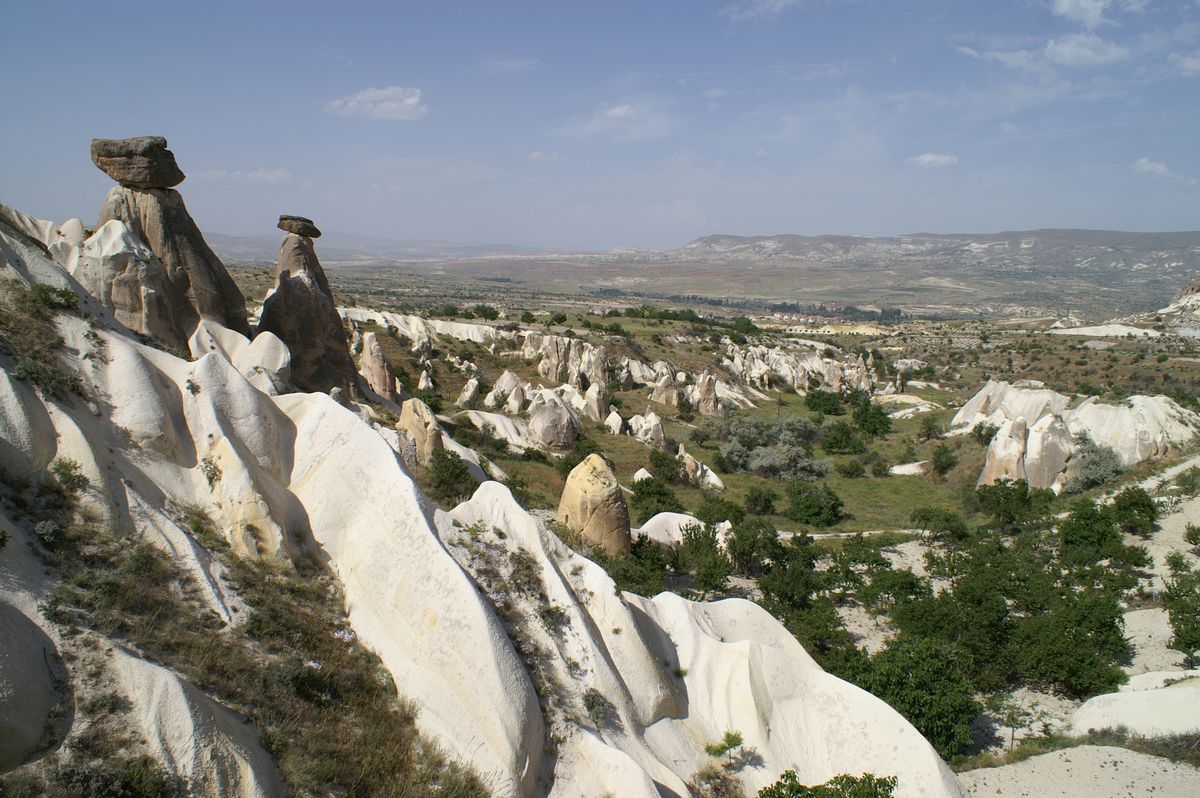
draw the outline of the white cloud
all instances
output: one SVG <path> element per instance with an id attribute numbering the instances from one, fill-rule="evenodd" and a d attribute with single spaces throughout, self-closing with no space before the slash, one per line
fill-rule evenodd
<path id="1" fill-rule="evenodd" d="M 905 163 L 912 166 L 935 169 L 952 167 L 958 163 L 959 159 L 955 155 L 926 152 L 926 153 L 906 159 Z"/>
<path id="2" fill-rule="evenodd" d="M 274 185 L 293 182 L 294 176 L 287 168 L 260 168 L 251 171 L 218 169 L 211 169 L 195 171 L 189 175 L 194 179 L 205 182 L 240 182 L 248 180 L 257 183 L 268 185 Z"/>
<path id="3" fill-rule="evenodd" d="M 1053 0 L 1051 7 L 1053 13 L 1092 30 L 1106 22 L 1105 12 L 1110 4 L 1110 0 Z"/>
<path id="4" fill-rule="evenodd" d="M 494 75 L 508 76 L 524 74 L 535 71 L 543 67 L 543 63 L 539 58 L 518 56 L 507 54 L 492 54 L 481 58 L 480 65 L 484 72 Z"/>
<path id="5" fill-rule="evenodd" d="M 800 0 L 747 0 L 724 7 L 722 13 L 734 21 L 751 21 L 760 20 L 777 15 L 799 4 Z"/>
<path id="6" fill-rule="evenodd" d="M 1047 57 L 1053 62 L 1070 67 L 1091 67 L 1104 65 L 1127 59 L 1130 54 L 1128 49 L 1102 39 L 1094 34 L 1088 33 L 1079 33 L 1064 36 L 1050 41 L 1045 50 Z"/>
<path id="7" fill-rule="evenodd" d="M 978 60 L 997 62 L 1008 68 L 1031 72 L 1045 72 L 1048 68 L 1041 56 L 1041 54 L 1027 49 L 1013 50 L 991 50 L 982 52 L 966 46 L 957 46 L 955 50 L 962 54 Z"/>
<path id="8" fill-rule="evenodd" d="M 1171 171 L 1165 162 L 1152 160 L 1146 157 L 1140 157 L 1131 165 L 1135 172 L 1142 175 L 1165 180 L 1184 185 L 1195 185 L 1200 181 Z"/>
<path id="9" fill-rule="evenodd" d="M 422 94 L 421 89 L 396 86 L 380 88 L 370 88 L 330 101 L 325 107 L 325 112 L 345 117 L 359 117 L 371 119 L 398 120 L 415 120 L 425 117 L 429 108 L 421 102 Z"/>
<path id="10" fill-rule="evenodd" d="M 277 184 L 289 182 L 293 179 L 293 175 L 286 168 L 266 169 L 260 168 L 247 173 L 246 177 L 253 181 L 266 184 Z"/>
<path id="11" fill-rule="evenodd" d="M 1200 50 L 1190 54 L 1171 54 L 1170 61 L 1176 65 L 1184 76 L 1193 77 L 1200 76 Z"/>
<path id="12" fill-rule="evenodd" d="M 727 96 L 729 92 L 727 90 L 719 88 L 711 88 L 703 91 L 703 97 L 711 99 L 715 99 Z"/>
<path id="13" fill-rule="evenodd" d="M 643 96 L 629 101 L 602 107 L 587 118 L 572 120 L 558 130 L 561 135 L 584 137 L 606 136 L 617 140 L 629 142 L 665 137 L 675 132 L 676 123 L 664 109 L 661 102 L 651 97 Z"/>
<path id="14" fill-rule="evenodd" d="M 552 162 L 565 160 L 566 157 L 556 152 L 547 152 L 540 150 L 535 150 L 528 153 L 526 159 L 532 162 Z"/>

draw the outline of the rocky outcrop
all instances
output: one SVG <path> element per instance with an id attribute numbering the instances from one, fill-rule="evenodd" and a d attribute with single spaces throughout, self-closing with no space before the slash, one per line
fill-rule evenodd
<path id="1" fill-rule="evenodd" d="M 426 403 L 418 399 L 412 398 L 404 401 L 401 407 L 401 415 L 396 427 L 407 433 L 415 442 L 417 460 L 423 466 L 428 466 L 435 450 L 443 448 L 442 434 L 435 415 Z"/>
<path id="2" fill-rule="evenodd" d="M 554 391 L 544 390 L 535 393 L 530 403 L 528 432 L 531 439 L 541 448 L 562 451 L 572 447 L 582 427 L 579 418 Z"/>
<path id="3" fill-rule="evenodd" d="M 1093 396 L 1071 409 L 1069 397 L 1044 388 L 1041 383 L 1010 384 L 990 381 L 958 411 L 951 424 L 960 435 L 985 422 L 999 427 L 988 448 L 979 484 L 989 484 L 1001 479 L 1025 480 L 1033 487 L 1062 490 L 1078 437 L 1085 435 L 1101 446 L 1112 448 L 1125 468 L 1147 459 L 1162 457 L 1172 449 L 1191 441 L 1200 429 L 1200 415 L 1185 409 L 1166 396 L 1134 396 L 1120 404 L 1105 404 Z"/>
<path id="4" fill-rule="evenodd" d="M 478 378 L 471 377 L 464 385 L 454 405 L 463 408 L 471 407 L 478 399 L 479 395 L 480 383 Z"/>
<path id="5" fill-rule="evenodd" d="M 327 392 L 336 388 L 353 395 L 357 393 L 357 371 L 351 358 L 343 325 L 335 306 L 327 278 L 317 258 L 311 239 L 289 232 L 280 244 L 275 285 L 264 299 L 257 332 L 271 332 L 286 344 L 292 355 L 292 379 L 298 388 L 307 392 Z"/>
<path id="6" fill-rule="evenodd" d="M 542 377 L 556 383 L 560 382 L 569 384 L 582 391 L 594 383 L 605 383 L 608 357 L 606 347 L 593 345 L 580 339 L 526 332 L 521 354 L 528 360 L 538 360 L 537 370 Z"/>
<path id="7" fill-rule="evenodd" d="M 717 393 L 717 380 L 712 374 L 706 371 L 697 380 L 695 388 L 695 396 L 693 403 L 696 411 L 705 416 L 715 416 L 721 412 L 720 402 Z"/>
<path id="8" fill-rule="evenodd" d="M 606 417 L 603 423 L 610 435 L 620 435 L 624 429 L 624 421 L 618 412 L 614 408 Z"/>
<path id="9" fill-rule="evenodd" d="M 650 396 L 650 400 L 657 403 L 669 406 L 678 406 L 679 402 L 679 394 L 673 378 L 670 375 L 664 374 L 659 377 Z"/>
<path id="10" fill-rule="evenodd" d="M 628 420 L 628 430 L 630 435 L 641 442 L 659 449 L 666 449 L 666 439 L 660 416 L 649 410 L 645 415 L 635 415 Z"/>
<path id="11" fill-rule="evenodd" d="M 167 147 L 166 138 L 154 136 L 145 136 L 120 140 L 93 139 L 91 143 L 91 157 L 94 164 L 122 186 L 140 189 L 167 189 L 179 184 L 186 178 L 177 164 L 174 155 Z"/>
<path id="12" fill-rule="evenodd" d="M 379 342 L 376 333 L 368 330 L 362 337 L 362 354 L 360 360 L 360 371 L 369 388 L 381 398 L 394 402 L 398 399 L 395 374 Z"/>
<path id="13" fill-rule="evenodd" d="M 19 765 L 38 749 L 52 724 L 51 713 L 58 702 L 68 698 L 57 694 L 56 677 L 61 678 L 62 666 L 55 646 L 40 628 L 14 607 L 0 599 L 0 638 L 4 643 L 0 650 L 0 773 Z"/>
<path id="14" fill-rule="evenodd" d="M 679 444 L 677 455 L 677 459 L 681 464 L 682 475 L 691 484 L 704 488 L 710 488 L 716 490 L 724 490 L 725 486 L 722 479 L 705 464 L 699 461 L 687 452 L 683 444 Z"/>
<path id="15" fill-rule="evenodd" d="M 166 299 L 173 320 L 183 339 L 189 336 L 201 318 L 211 319 L 246 336 L 250 334 L 244 298 L 221 262 L 209 247 L 187 210 L 181 195 L 171 187 L 183 179 L 163 139 L 152 137 L 116 141 L 93 141 L 93 157 L 98 166 L 123 184 L 110 190 L 101 207 L 97 228 L 112 220 L 120 220 L 136 238 L 148 246 L 161 263 L 170 286 Z"/>
<path id="16" fill-rule="evenodd" d="M 494 409 L 502 406 L 513 391 L 522 385 L 520 378 L 513 372 L 505 370 L 496 381 L 492 388 L 484 398 L 483 403 L 485 407 Z"/>
<path id="17" fill-rule="evenodd" d="M 605 417 L 607 410 L 605 399 L 605 385 L 601 383 L 593 383 L 586 391 L 584 395 L 583 412 L 586 417 L 600 423 Z"/>
<path id="18" fill-rule="evenodd" d="M 799 347 L 768 347 L 757 344 L 743 348 L 730 344 L 722 363 L 725 368 L 746 383 L 761 390 L 767 390 L 782 384 L 800 392 L 814 387 L 831 390 L 854 389 L 873 390 L 875 386 L 874 372 L 859 355 L 843 356 L 832 347 L 816 342 L 802 342 Z"/>
<path id="19" fill-rule="evenodd" d="M 564 524 L 586 542 L 600 548 L 609 558 L 627 555 L 630 549 L 630 527 L 628 511 L 621 488 L 607 462 L 599 454 L 591 454 L 572 470 L 566 480 L 556 515 L 557 522 Z"/>
<path id="20" fill-rule="evenodd" d="M 152 251 L 132 234 L 124 223 L 114 219 L 103 224 L 89 237 L 72 247 L 65 237 L 52 251 L 58 262 L 65 266 L 87 291 L 113 312 L 115 318 L 130 329 L 174 346 L 180 346 L 187 336 L 176 325 L 170 301 L 172 289 L 162 265 Z"/>

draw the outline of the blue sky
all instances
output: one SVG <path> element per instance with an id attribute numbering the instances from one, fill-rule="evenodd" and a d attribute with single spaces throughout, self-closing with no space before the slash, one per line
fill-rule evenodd
<path id="1" fill-rule="evenodd" d="M 309 215 L 327 230 L 398 239 L 440 239 L 569 248 L 674 247 L 704 234 L 978 232 L 1045 227 L 1169 230 L 1200 229 L 1200 0 L 660 0 L 338 3 L 58 3 L 54 7 L 0 0 L 0 93 L 7 119 L 0 127 L 0 200 L 42 217 L 93 219 L 110 181 L 88 159 L 89 138 L 164 134 L 189 178 L 179 187 L 202 229 L 238 234 L 271 233 L 278 213 Z"/>

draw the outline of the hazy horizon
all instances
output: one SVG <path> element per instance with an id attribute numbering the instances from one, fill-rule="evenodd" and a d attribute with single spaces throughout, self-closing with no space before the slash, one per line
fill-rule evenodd
<path id="1" fill-rule="evenodd" d="M 339 4 L 292 3 L 283 11 L 223 2 L 192 6 L 113 2 L 97 15 L 92 5 L 70 4 L 88 23 L 50 27 L 39 8 L 9 3 L 0 35 L 0 63 L 12 77 L 0 90 L 14 123 L 0 128 L 0 200 L 40 217 L 93 219 L 111 181 L 90 163 L 90 138 L 164 134 L 188 179 L 179 187 L 202 230 L 240 236 L 270 235 L 279 212 L 310 216 L 324 229 L 389 240 L 434 240 L 555 250 L 604 251 L 626 246 L 669 250 L 706 235 L 889 235 L 1059 229 L 1147 232 L 1195 230 L 1200 213 L 1200 0 L 1014 0 L 993 3 L 784 0 L 663 1 L 659 3 L 612 2 L 594 10 L 552 3 Z"/>

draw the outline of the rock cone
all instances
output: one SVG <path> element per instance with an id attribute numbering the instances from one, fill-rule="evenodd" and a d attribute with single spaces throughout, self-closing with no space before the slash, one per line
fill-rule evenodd
<path id="1" fill-rule="evenodd" d="M 557 521 L 565 525 L 587 542 L 600 547 L 610 558 L 629 554 L 631 542 L 628 510 L 620 487 L 611 469 L 602 456 L 592 453 L 571 471 L 564 487 L 556 517 Z"/>
<path id="2" fill-rule="evenodd" d="M 340 317 L 336 309 L 328 281 L 315 253 L 311 239 L 289 232 L 281 242 L 276 273 L 276 285 L 264 300 L 258 332 L 272 332 L 287 345 L 292 354 L 292 379 L 297 387 L 308 392 L 327 392 L 335 388 L 353 391 L 357 386 L 357 372 L 351 357 Z"/>

